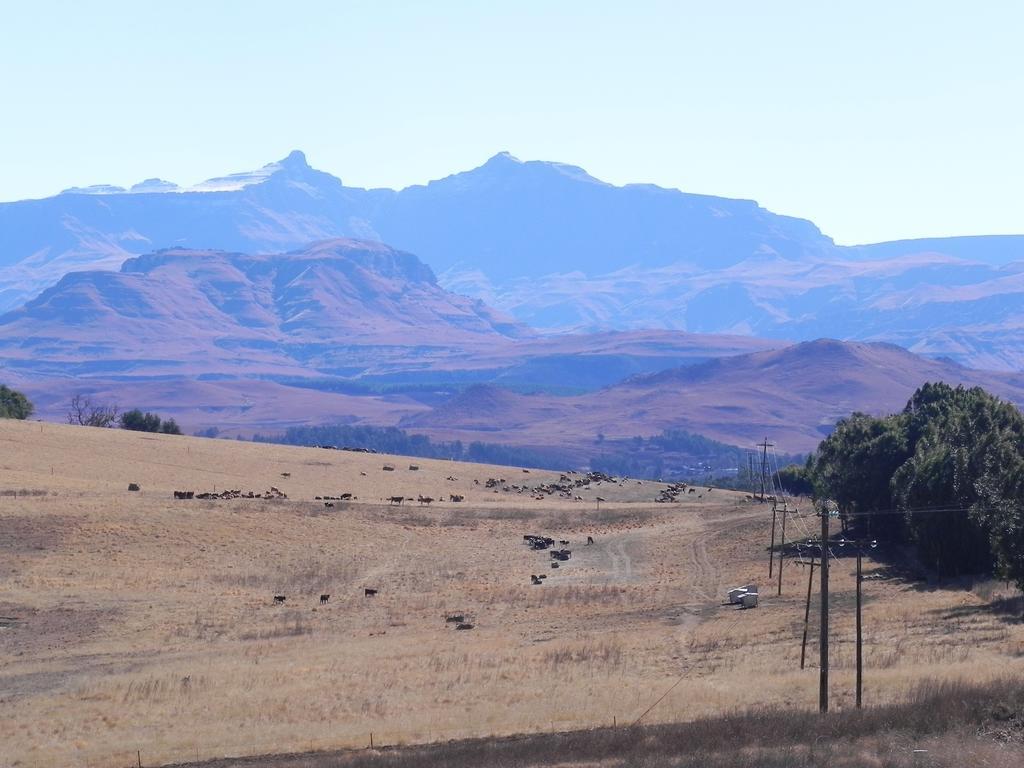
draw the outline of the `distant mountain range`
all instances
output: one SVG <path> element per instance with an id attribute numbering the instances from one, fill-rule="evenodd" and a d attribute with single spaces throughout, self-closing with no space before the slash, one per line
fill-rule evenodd
<path id="1" fill-rule="evenodd" d="M 374 242 L 334 239 L 285 253 L 255 255 L 211 250 L 169 249 L 127 259 L 118 271 L 71 272 L 23 306 L 0 316 L 0 381 L 25 386 L 43 416 L 60 419 L 72 394 L 84 393 L 102 400 L 177 414 L 185 426 L 268 430 L 298 424 L 363 421 L 388 425 L 474 383 L 499 383 L 513 388 L 571 394 L 594 390 L 633 375 L 774 347 L 779 343 L 744 337 L 650 331 L 544 336 L 477 301 L 439 287 L 432 270 L 414 256 Z"/>
<path id="2" fill-rule="evenodd" d="M 126 260 L 119 271 L 72 272 L 24 306 L 0 316 L 0 380 L 25 389 L 44 417 L 61 418 L 71 396 L 80 392 L 101 402 L 158 411 L 191 429 L 215 427 L 228 433 L 270 432 L 301 424 L 342 423 L 400 427 L 446 441 L 498 443 L 571 455 L 583 464 L 632 439 L 680 429 L 734 445 L 748 445 L 767 434 L 787 453 L 812 449 L 838 419 L 856 410 L 880 414 L 898 409 L 926 380 L 978 385 L 1018 403 L 1024 403 L 1024 374 L 976 371 L 947 360 L 927 359 L 894 345 L 820 340 L 787 346 L 750 337 L 664 331 L 640 331 L 544 336 L 477 301 L 443 289 L 428 266 L 412 255 L 374 242 L 334 239 L 286 253 L 252 255 L 224 251 L 169 249 Z"/>
<path id="3" fill-rule="evenodd" d="M 0 204 L 0 310 L 15 309 L 74 271 L 103 269 L 115 272 L 126 259 L 166 248 L 272 254 L 303 249 L 311 242 L 342 237 L 379 241 L 417 255 L 439 275 L 439 286 L 474 297 L 540 331 L 669 329 L 799 340 L 830 336 L 843 339 L 890 341 L 929 356 L 943 356 L 977 367 L 1018 370 L 1024 367 L 1024 236 L 956 237 L 841 248 L 808 221 L 770 213 L 754 202 L 691 194 L 649 185 L 614 186 L 595 179 L 581 169 L 557 163 L 522 162 L 503 152 L 474 170 L 399 191 L 346 187 L 338 178 L 310 168 L 300 151 L 251 173 L 216 178 L 187 189 L 153 178 L 127 189 L 106 186 L 71 189 L 51 198 Z"/>

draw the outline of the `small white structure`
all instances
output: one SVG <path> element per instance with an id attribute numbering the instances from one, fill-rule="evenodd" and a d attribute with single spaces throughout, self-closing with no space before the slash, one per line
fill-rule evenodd
<path id="1" fill-rule="evenodd" d="M 758 593 L 758 586 L 755 584 L 748 584 L 743 586 L 738 587 L 728 590 L 727 595 L 729 604 L 741 604 L 745 594 L 752 594 L 756 597 Z"/>

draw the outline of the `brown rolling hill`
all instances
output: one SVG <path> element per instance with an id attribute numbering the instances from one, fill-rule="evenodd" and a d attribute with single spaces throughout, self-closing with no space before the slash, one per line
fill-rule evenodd
<path id="1" fill-rule="evenodd" d="M 161 411 L 191 430 L 213 427 L 236 432 L 272 431 L 292 425 L 359 422 L 386 426 L 430 407 L 392 389 L 425 389 L 430 404 L 477 380 L 568 394 L 598 389 L 633 375 L 779 346 L 777 341 L 652 330 L 543 337 L 479 301 L 442 289 L 430 268 L 413 255 L 374 242 L 334 238 L 289 253 L 249 254 L 208 250 L 168 249 L 129 259 L 119 271 L 73 272 L 19 309 L 0 316 L 0 366 L 4 383 L 26 390 L 43 418 L 61 420 L 72 394 L 84 393 L 97 402 Z"/>
<path id="2" fill-rule="evenodd" d="M 19 361 L 24 369 L 51 369 L 62 363 L 72 365 L 76 374 L 99 373 L 128 368 L 135 373 L 298 373 L 307 366 L 354 368 L 387 362 L 389 355 L 417 355 L 423 347 L 436 354 L 445 350 L 471 348 L 506 339 L 532 335 L 532 331 L 474 300 L 440 289 L 431 270 L 414 256 L 379 243 L 339 239 L 318 243 L 296 252 L 265 255 L 172 249 L 130 259 L 119 272 L 73 272 L 21 308 L 0 317 L 0 354 L 9 361 Z"/>
<path id="3" fill-rule="evenodd" d="M 857 411 L 879 414 L 901 409 L 916 388 L 927 381 L 982 387 L 1017 404 L 1024 403 L 1023 375 L 976 371 L 951 362 L 924 358 L 891 344 L 842 342 L 822 339 L 775 350 L 735 356 L 636 377 L 600 391 L 574 397 L 517 394 L 488 387 L 474 387 L 429 412 L 405 417 L 401 426 L 448 439 L 485 439 L 538 447 L 559 445 L 592 455 L 602 452 L 601 441 L 653 435 L 667 429 L 682 429 L 734 445 L 749 445 L 767 435 L 784 451 L 799 452 L 813 449 L 838 419 Z"/>

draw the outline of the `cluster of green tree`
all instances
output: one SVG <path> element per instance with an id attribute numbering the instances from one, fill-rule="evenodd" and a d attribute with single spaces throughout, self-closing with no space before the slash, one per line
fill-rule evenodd
<path id="1" fill-rule="evenodd" d="M 34 407 L 30 400 L 22 393 L 16 390 L 9 388 L 5 385 L 0 385 L 0 418 L 7 418 L 24 420 L 29 418 L 34 411 Z"/>
<path id="2" fill-rule="evenodd" d="M 173 418 L 162 420 L 159 415 L 134 409 L 121 414 L 119 421 L 120 427 L 127 430 L 178 435 L 182 434 L 181 429 Z"/>
<path id="3" fill-rule="evenodd" d="M 902 412 L 881 419 L 857 413 L 843 420 L 795 475 L 813 485 L 816 495 L 836 500 L 847 524 L 869 537 L 912 544 L 924 564 L 935 567 L 939 575 L 988 572 L 1014 581 L 1024 590 L 1024 416 L 1015 406 L 976 388 L 951 387 L 942 383 L 925 385 L 916 392 Z M 898 514 L 866 514 L 880 511 Z"/>
<path id="4" fill-rule="evenodd" d="M 255 434 L 252 441 L 295 445 L 366 449 L 378 452 L 417 457 L 446 459 L 481 463 L 563 470 L 574 465 L 570 456 L 560 452 L 479 442 L 435 442 L 425 435 L 408 433 L 395 427 L 382 427 L 343 425 L 289 427 L 283 434 L 269 435 Z"/>

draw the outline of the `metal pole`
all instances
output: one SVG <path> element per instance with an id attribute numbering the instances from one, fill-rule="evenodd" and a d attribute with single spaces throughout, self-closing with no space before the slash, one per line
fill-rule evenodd
<path id="1" fill-rule="evenodd" d="M 827 504 L 823 504 L 821 511 L 821 544 L 822 548 L 821 575 L 821 597 L 820 638 L 819 711 L 823 713 L 828 712 L 829 659 L 828 638 L 829 624 L 829 554 L 828 550 L 829 532 L 829 509 Z"/>
<path id="2" fill-rule="evenodd" d="M 861 616 L 862 598 L 862 552 L 858 546 L 857 553 L 856 598 L 856 707 L 860 708 L 862 704 L 862 673 L 863 669 L 862 652 L 862 620 Z"/>
<path id="3" fill-rule="evenodd" d="M 800 667 L 802 671 L 805 667 L 805 656 L 808 633 L 810 605 L 812 589 L 813 575 L 815 565 L 814 556 L 812 553 L 809 574 L 805 609 L 805 613 L 801 651 L 801 656 Z"/>

